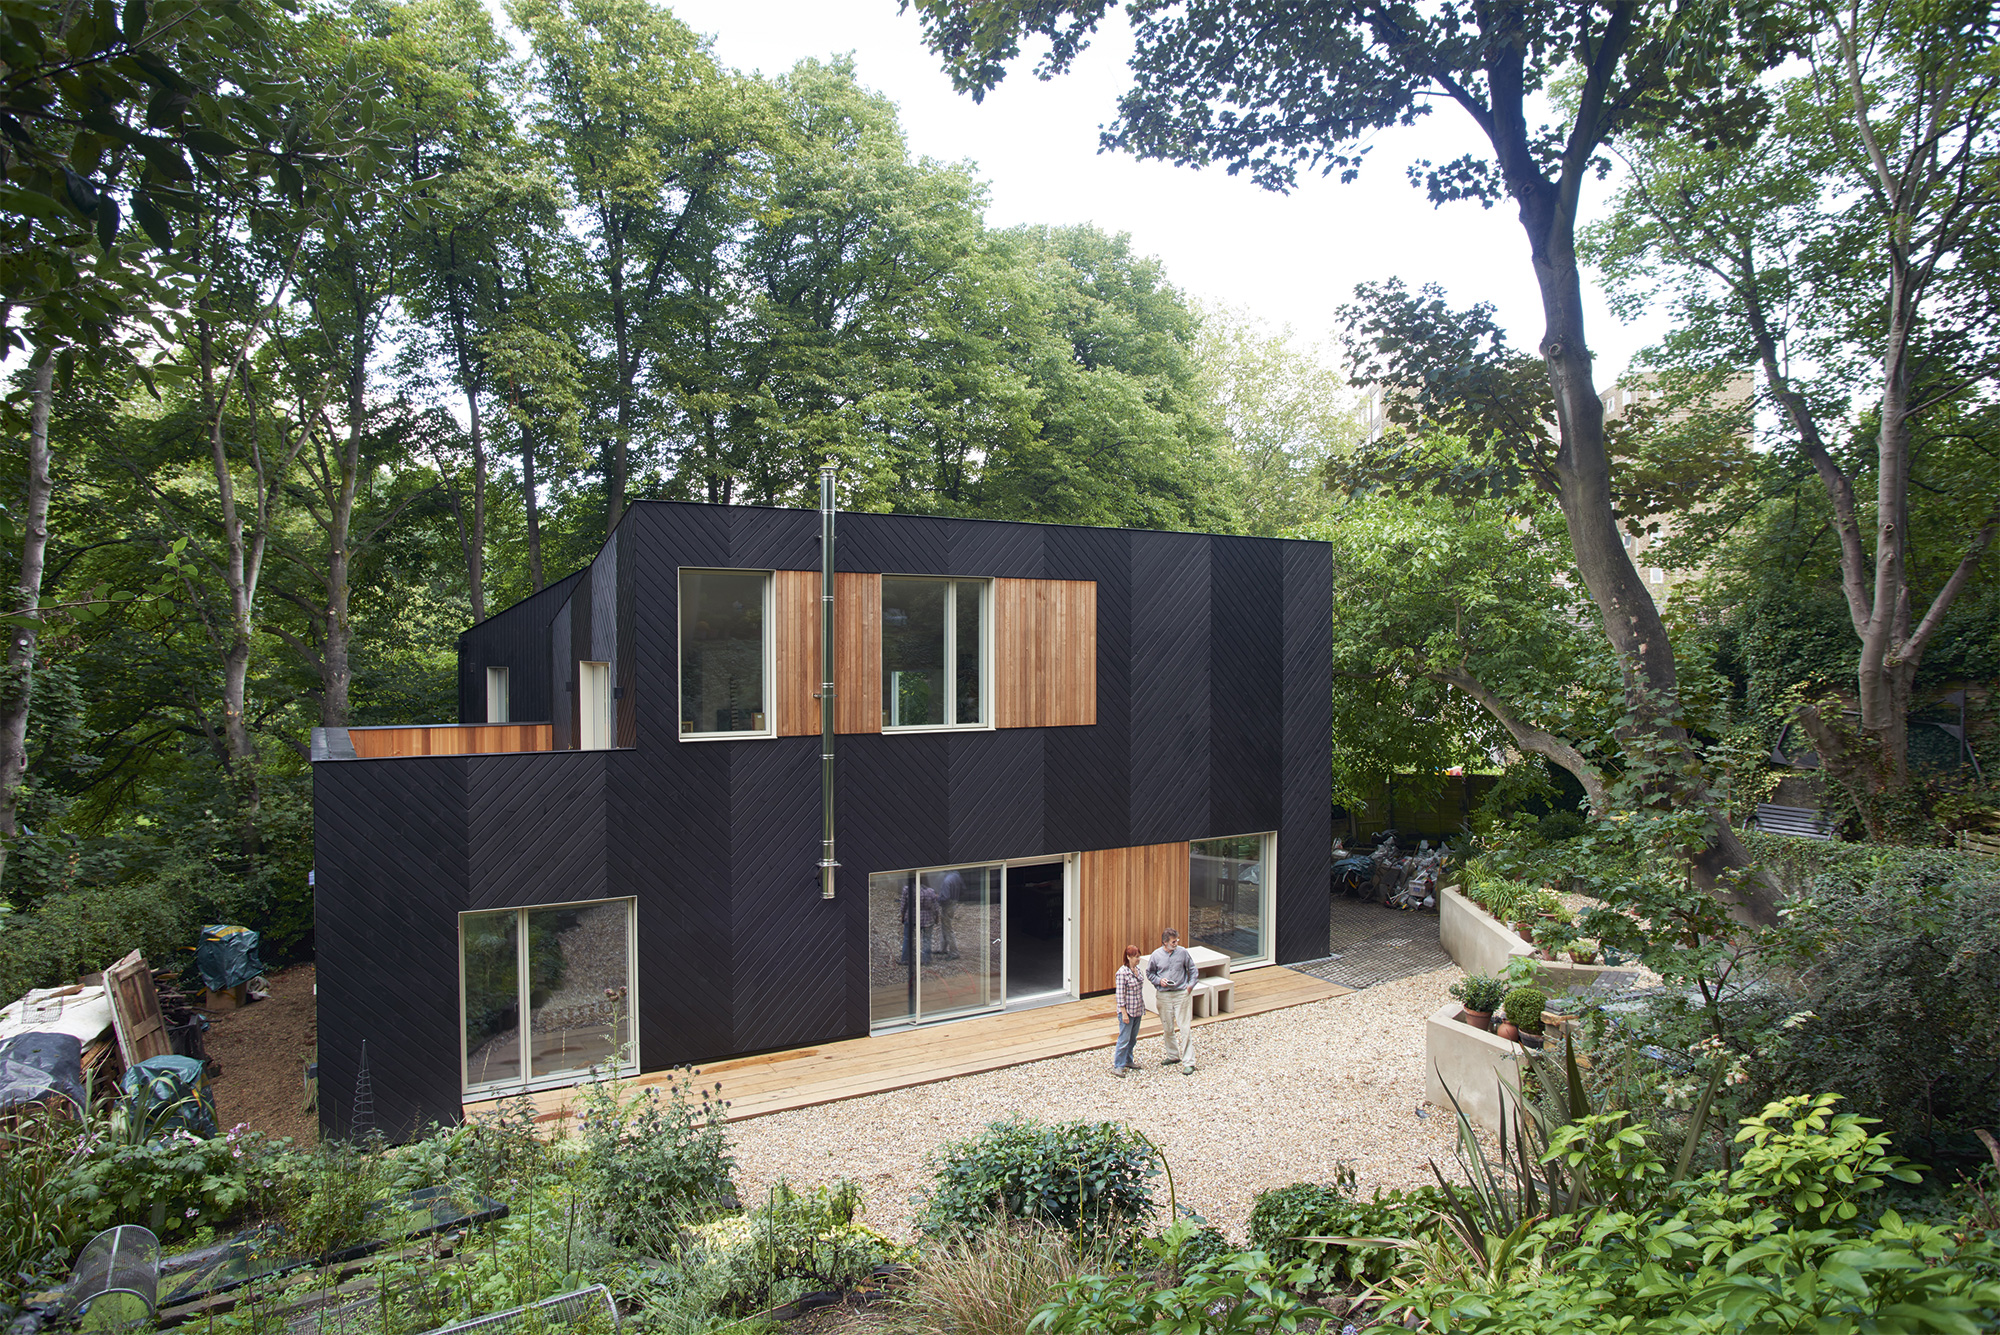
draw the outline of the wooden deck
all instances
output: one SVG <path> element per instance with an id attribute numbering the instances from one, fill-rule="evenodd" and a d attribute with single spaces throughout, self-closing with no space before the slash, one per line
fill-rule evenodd
<path id="1" fill-rule="evenodd" d="M 701 1067 L 699 1081 L 704 1088 L 719 1082 L 733 1121 L 919 1085 L 1109 1046 L 1115 1042 L 1114 1000 L 1107 995 L 1079 1001 L 712 1063 Z M 1236 974 L 1233 1012 L 1196 1021 L 1197 1028 L 1343 995 L 1350 990 L 1277 965 Z M 553 1089 L 531 1094 L 538 1122 L 555 1124 L 573 1115 L 573 1089 Z M 664 1085 L 675 1073 L 659 1072 L 627 1080 L 628 1089 Z M 1160 1036 L 1158 1018 L 1149 1014 L 1140 1029 L 1140 1042 Z M 497 1109 L 495 1100 L 465 1103 L 467 1118 Z"/>

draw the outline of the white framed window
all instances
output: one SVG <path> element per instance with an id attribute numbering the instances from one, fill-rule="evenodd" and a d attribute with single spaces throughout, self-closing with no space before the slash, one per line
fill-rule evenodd
<path id="1" fill-rule="evenodd" d="M 1657 586 L 1665 584 L 1665 572 L 1663 568 L 1651 566 L 1648 570 L 1648 580 L 1650 584 Z"/>
<path id="2" fill-rule="evenodd" d="M 989 710 L 991 587 L 988 580 L 885 575 L 882 580 L 883 729 L 888 730 L 990 728 Z"/>
<path id="3" fill-rule="evenodd" d="M 619 1075 L 637 1071 L 635 901 L 627 898 L 459 914 L 462 1088 L 467 1092 L 530 1088 L 571 1082 L 593 1068 Z"/>
<path id="4" fill-rule="evenodd" d="M 683 568 L 679 576 L 680 737 L 683 741 L 775 736 L 771 683 L 774 679 L 772 621 L 772 579 L 771 572 Z"/>
<path id="5" fill-rule="evenodd" d="M 579 749 L 610 749 L 613 744 L 613 696 L 609 663 L 584 661 L 578 663 Z"/>
<path id="6" fill-rule="evenodd" d="M 1274 901 L 1276 838 L 1274 831 L 1190 841 L 1189 945 L 1206 947 L 1230 956 L 1232 965 L 1266 963 L 1274 958 Z"/>
<path id="7" fill-rule="evenodd" d="M 486 722 L 495 724 L 511 722 L 510 681 L 510 669 L 506 667 L 487 667 L 486 672 Z"/>

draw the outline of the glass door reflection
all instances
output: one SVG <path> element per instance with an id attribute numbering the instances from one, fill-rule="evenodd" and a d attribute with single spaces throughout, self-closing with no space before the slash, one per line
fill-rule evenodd
<path id="1" fill-rule="evenodd" d="M 1000 1008 L 1004 1003 L 1005 939 L 1002 866 L 994 864 L 918 872 L 880 873 L 870 876 L 870 944 L 871 1026 L 884 1027 Z"/>

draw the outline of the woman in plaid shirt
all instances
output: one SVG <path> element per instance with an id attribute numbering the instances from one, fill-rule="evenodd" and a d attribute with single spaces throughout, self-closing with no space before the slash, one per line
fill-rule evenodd
<path id="1" fill-rule="evenodd" d="M 1133 1058 L 1139 1026 L 1144 1013 L 1143 987 L 1134 962 L 1144 953 L 1135 945 L 1128 945 L 1124 951 L 1124 964 L 1117 972 L 1115 981 L 1119 1026 L 1117 1044 L 1114 1051 L 1113 1074 L 1122 1079 L 1130 1069 L 1137 1069 L 1139 1065 Z"/>

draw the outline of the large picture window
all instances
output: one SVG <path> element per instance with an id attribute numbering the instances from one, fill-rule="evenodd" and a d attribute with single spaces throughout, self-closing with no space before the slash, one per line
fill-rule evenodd
<path id="1" fill-rule="evenodd" d="M 1208 947 L 1238 960 L 1263 960 L 1271 958 L 1270 901 L 1272 847 L 1276 838 L 1268 833 L 1192 841 L 1190 845 L 1190 944 Z"/>
<path id="2" fill-rule="evenodd" d="M 464 1082 L 466 1091 L 523 1085 L 581 1074 L 594 1067 L 622 1073 L 638 1069 L 632 992 L 634 900 L 623 899 L 461 914 L 461 964 Z"/>
<path id="3" fill-rule="evenodd" d="M 882 581 L 883 728 L 981 727 L 987 724 L 985 659 L 988 594 L 987 581 L 885 576 Z"/>
<path id="4" fill-rule="evenodd" d="M 771 579 L 768 573 L 718 570 L 682 570 L 680 577 L 680 660 L 681 734 L 685 737 L 771 734 L 769 692 L 771 643 L 767 633 Z"/>

